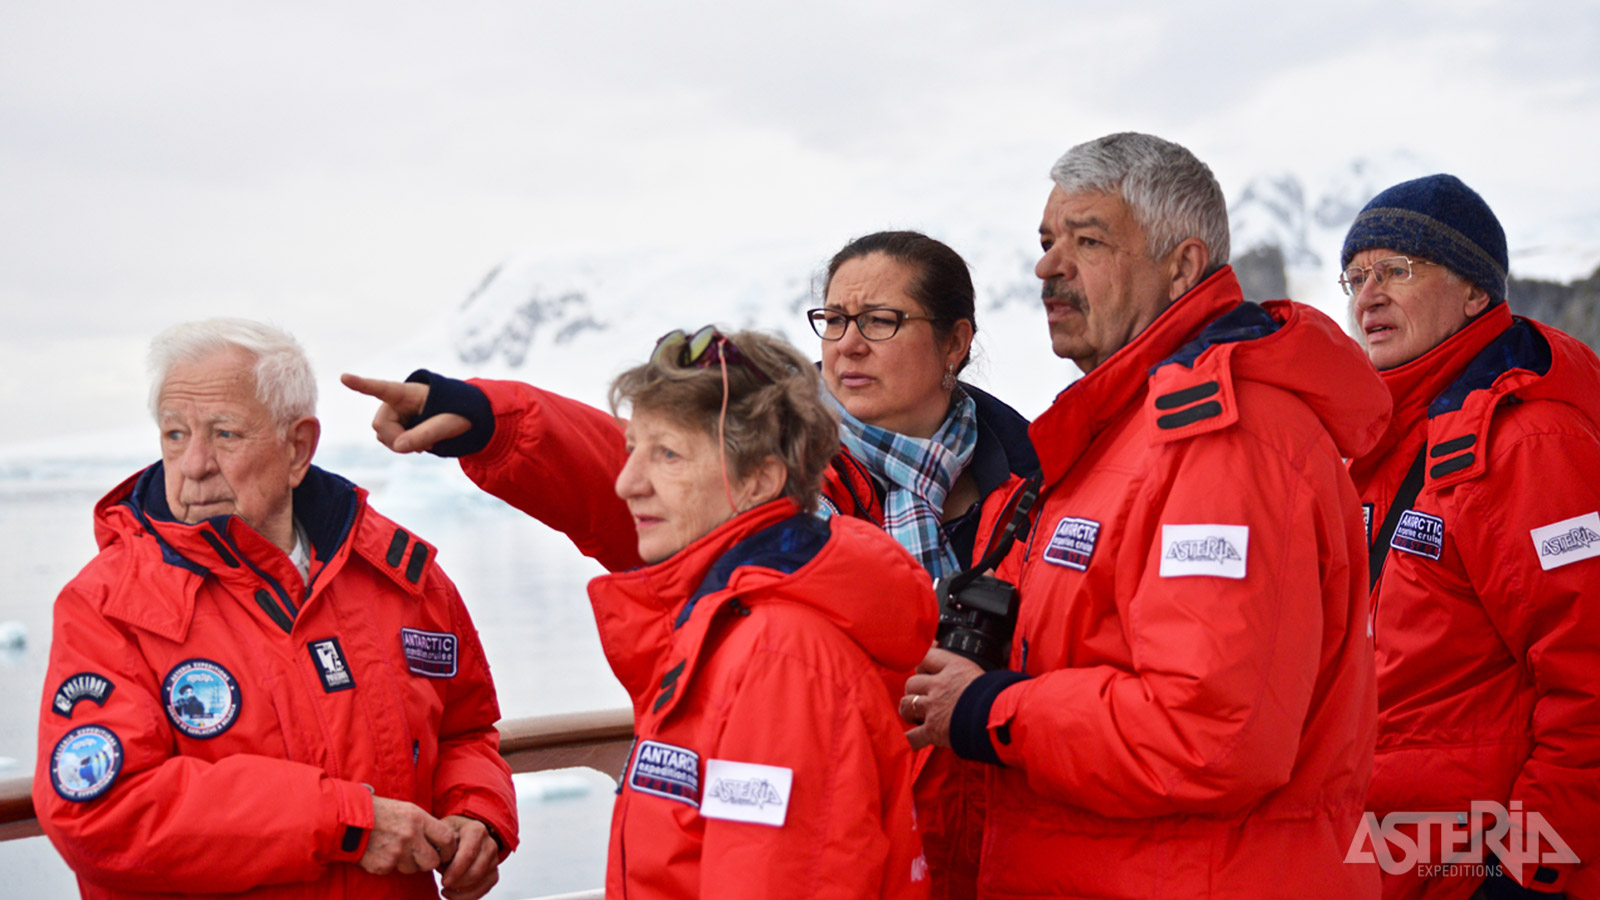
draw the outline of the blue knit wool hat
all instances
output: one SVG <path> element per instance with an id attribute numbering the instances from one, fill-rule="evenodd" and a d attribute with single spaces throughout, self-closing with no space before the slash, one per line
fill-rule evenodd
<path id="1" fill-rule="evenodd" d="M 1437 174 L 1401 183 L 1382 191 L 1367 204 L 1353 222 L 1342 248 L 1341 268 L 1347 268 L 1355 254 L 1367 249 L 1382 248 L 1440 263 L 1487 292 L 1493 305 L 1505 301 L 1508 264 L 1507 247 L 1503 227 L 1483 199 L 1459 179 L 1449 174 Z"/>

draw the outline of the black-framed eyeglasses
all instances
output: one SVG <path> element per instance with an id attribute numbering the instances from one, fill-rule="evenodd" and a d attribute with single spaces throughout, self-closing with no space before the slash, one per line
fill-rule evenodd
<path id="1" fill-rule="evenodd" d="M 850 323 L 854 321 L 859 332 L 864 339 L 871 341 L 885 341 L 895 336 L 905 320 L 923 320 L 934 321 L 937 317 L 910 313 L 892 308 L 884 307 L 865 309 L 853 315 L 831 308 L 815 308 L 807 311 L 807 316 L 812 328 L 819 338 L 826 341 L 837 341 L 843 338 Z"/>
<path id="2" fill-rule="evenodd" d="M 650 358 L 651 363 L 659 365 L 674 363 L 680 368 L 708 368 L 723 362 L 744 367 L 766 384 L 774 383 L 770 376 L 741 353 L 735 344 L 712 325 L 707 325 L 690 334 L 676 328 L 659 338 Z"/>
<path id="3" fill-rule="evenodd" d="M 1439 265 L 1426 260 L 1414 260 L 1404 256 L 1380 258 L 1367 267 L 1352 265 L 1340 275 L 1339 282 L 1345 294 L 1353 297 L 1360 293 L 1370 277 L 1375 286 L 1380 286 L 1390 281 L 1401 283 L 1411 280 L 1413 273 L 1413 265 Z"/>

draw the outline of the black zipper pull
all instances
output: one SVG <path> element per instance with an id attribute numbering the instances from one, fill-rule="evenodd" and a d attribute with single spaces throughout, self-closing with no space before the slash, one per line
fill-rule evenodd
<path id="1" fill-rule="evenodd" d="M 270 593 L 264 589 L 258 589 L 255 593 L 254 598 L 258 604 L 272 620 L 276 624 L 287 634 L 292 631 L 293 621 L 274 601 Z"/>

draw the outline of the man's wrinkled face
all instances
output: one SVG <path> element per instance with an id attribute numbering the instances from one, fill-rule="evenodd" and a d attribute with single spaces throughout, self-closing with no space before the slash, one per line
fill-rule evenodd
<path id="1" fill-rule="evenodd" d="M 297 465 L 295 445 L 278 427 L 266 406 L 257 398 L 253 356 L 243 350 L 231 349 L 214 353 L 196 362 L 173 364 L 159 393 L 157 410 L 165 475 L 165 493 L 172 515 L 190 525 L 216 516 L 235 515 L 268 538 L 285 527 L 292 531 L 292 491 L 304 475 L 304 466 Z"/>
<path id="2" fill-rule="evenodd" d="M 1089 372 L 1135 338 L 1170 304 L 1169 288 L 1171 280 L 1161 262 L 1149 256 L 1147 236 L 1120 195 L 1094 192 L 1067 194 L 1058 187 L 1050 194 L 1039 230 L 1043 254 L 1035 269 L 1043 284 L 1042 292 L 1054 353 L 1074 361 L 1083 372 Z"/>
<path id="3" fill-rule="evenodd" d="M 1416 258 L 1410 266 L 1411 276 L 1405 279 L 1368 277 L 1350 301 L 1350 315 L 1368 357 L 1379 371 L 1394 368 L 1419 358 L 1465 326 L 1476 315 L 1488 307 L 1489 298 L 1485 292 L 1439 265 Z M 1351 265 L 1370 268 L 1377 262 L 1404 255 L 1393 250 L 1377 248 L 1361 251 L 1351 258 Z"/>

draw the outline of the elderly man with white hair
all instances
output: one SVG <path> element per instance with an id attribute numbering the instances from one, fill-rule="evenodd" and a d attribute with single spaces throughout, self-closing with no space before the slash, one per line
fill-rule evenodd
<path id="1" fill-rule="evenodd" d="M 152 342 L 152 411 L 160 430 L 161 460 L 116 487 L 94 510 L 99 553 L 59 596 L 42 708 L 34 802 L 46 834 L 76 873 L 85 898 L 132 898 L 199 894 L 262 898 L 436 898 L 435 869 L 450 900 L 479 898 L 497 881 L 499 861 L 516 846 L 518 824 L 509 768 L 498 753 L 498 704 L 477 634 L 455 588 L 435 563 L 433 547 L 367 507 L 365 490 L 311 464 L 320 433 L 311 367 L 293 337 L 275 328 L 244 320 L 218 319 L 175 326 Z"/>

